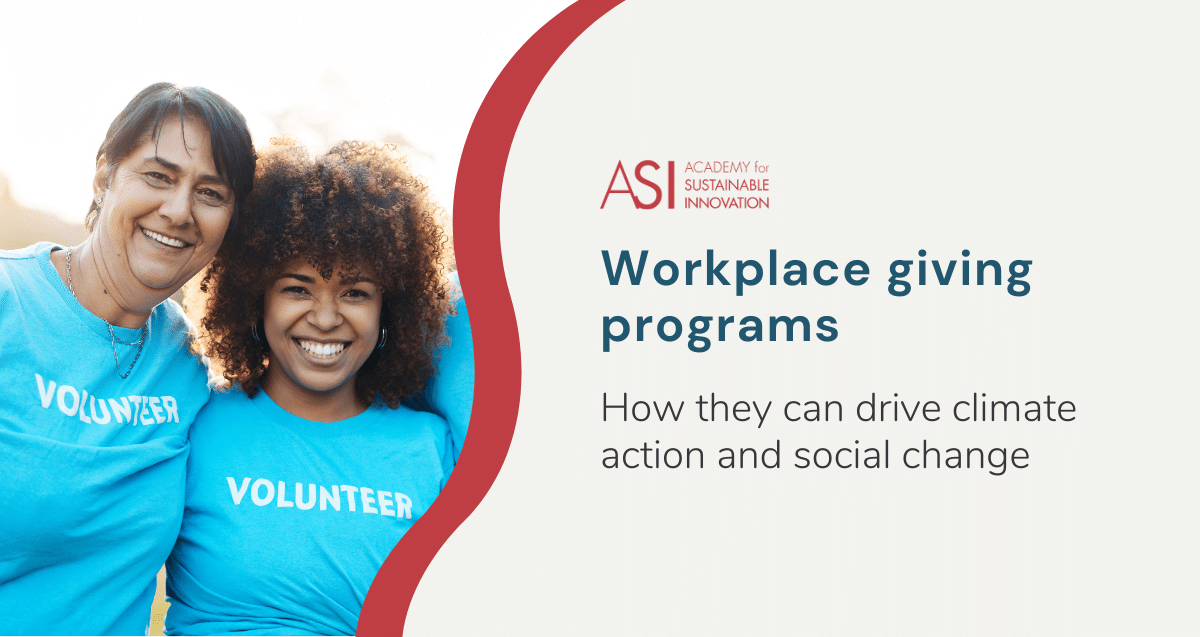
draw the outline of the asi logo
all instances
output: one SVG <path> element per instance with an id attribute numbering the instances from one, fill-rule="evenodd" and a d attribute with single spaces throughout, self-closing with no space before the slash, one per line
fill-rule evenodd
<path id="1" fill-rule="evenodd" d="M 645 175 L 644 171 L 649 168 L 656 172 L 661 168 L 659 164 L 651 160 L 644 160 L 637 164 L 634 170 L 634 176 L 636 180 L 653 191 L 653 199 L 648 202 L 639 198 L 633 189 L 622 163 L 619 160 L 601 205 L 603 210 L 611 195 L 629 195 L 636 209 L 653 209 L 659 206 L 663 197 L 662 188 L 654 181 Z M 675 161 L 668 161 L 666 178 L 667 198 L 666 205 L 668 209 L 675 209 Z M 624 187 L 622 190 L 617 183 L 619 177 Z"/>

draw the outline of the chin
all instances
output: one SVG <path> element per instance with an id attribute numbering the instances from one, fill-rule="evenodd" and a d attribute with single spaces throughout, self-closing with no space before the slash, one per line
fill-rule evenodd
<path id="1" fill-rule="evenodd" d="M 173 293 L 182 287 L 191 277 L 181 277 L 174 273 L 145 272 L 141 274 L 135 275 L 137 281 L 147 288 L 155 290 L 166 291 Z"/>
<path id="2" fill-rule="evenodd" d="M 301 387 L 310 392 L 321 394 L 330 394 L 348 385 L 349 379 L 340 379 L 332 382 L 328 381 L 322 382 L 313 379 L 313 382 L 306 382 L 302 379 L 297 384 Z"/>

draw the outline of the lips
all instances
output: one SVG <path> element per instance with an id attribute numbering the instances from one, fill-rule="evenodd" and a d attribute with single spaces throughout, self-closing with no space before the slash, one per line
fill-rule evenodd
<path id="1" fill-rule="evenodd" d="M 174 238 L 143 228 L 142 229 L 142 234 L 147 237 L 165 246 L 173 248 L 183 248 L 189 245 L 189 244 L 179 239 Z"/>

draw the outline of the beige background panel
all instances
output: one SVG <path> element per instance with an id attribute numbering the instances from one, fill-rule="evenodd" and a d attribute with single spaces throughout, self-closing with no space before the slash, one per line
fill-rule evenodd
<path id="1" fill-rule="evenodd" d="M 512 449 L 491 493 L 436 557 L 414 599 L 407 626 L 415 634 L 747 634 L 757 631 L 821 634 L 1181 634 L 1193 631 L 1197 567 L 1194 458 L 1197 418 L 1187 399 L 1196 380 L 1191 249 L 1197 230 L 1197 14 L 1189 5 L 1166 3 L 1009 3 L 988 7 L 928 2 L 682 4 L 634 1 L 618 7 L 579 38 L 547 76 L 525 114 L 508 163 L 501 216 L 505 261 L 523 346 L 523 395 Z M 784 259 L 867 261 L 872 273 L 864 286 L 752 287 L 738 298 L 731 287 L 607 285 L 600 250 L 650 250 L 649 261 L 716 258 L 765 260 L 772 247 Z M 678 209 L 633 210 L 626 195 L 598 209 L 618 159 L 629 171 L 643 158 L 665 163 L 699 160 L 757 161 L 770 166 L 770 210 L 698 210 Z M 627 340 L 601 352 L 602 316 L 835 316 L 840 336 L 833 342 L 714 342 L 706 353 L 689 352 L 685 341 Z M 999 287 L 928 284 L 899 299 L 886 293 L 889 263 L 916 258 L 920 248 L 933 260 L 975 259 L 1032 260 L 1029 295 L 1015 298 Z M 1026 448 L 1030 466 L 996 477 L 981 469 L 908 470 L 900 466 L 900 450 L 923 442 L 939 447 Z M 978 392 L 1002 400 L 1071 400 L 1078 408 L 1074 422 L 955 422 L 949 408 Z M 705 448 L 704 470 L 603 469 L 602 449 L 655 446 Z M 796 447 L 854 447 L 890 444 L 889 470 L 796 469 L 789 460 Z M 871 395 L 941 403 L 939 423 L 858 423 L 852 409 Z M 601 398 L 628 393 L 631 400 L 687 401 L 679 423 L 602 421 Z M 773 401 L 766 424 L 699 422 L 694 402 L 712 393 L 725 400 Z M 774 445 L 778 439 L 785 458 L 778 470 L 717 469 L 716 449 Z M 789 400 L 841 400 L 846 410 L 842 423 L 788 423 L 778 410 Z"/>

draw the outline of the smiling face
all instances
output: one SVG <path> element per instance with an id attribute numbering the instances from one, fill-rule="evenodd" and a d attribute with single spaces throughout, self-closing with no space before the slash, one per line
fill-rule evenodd
<path id="1" fill-rule="evenodd" d="M 330 421 L 343 419 L 360 413 L 367 406 L 359 403 L 355 393 L 354 381 L 357 373 L 373 352 L 379 337 L 382 295 L 367 271 L 357 277 L 346 277 L 343 271 L 335 270 L 331 279 L 325 281 L 313 265 L 293 261 L 285 266 L 282 273 L 264 293 L 264 335 L 270 349 L 269 366 L 261 386 L 273 400 L 287 411 L 310 420 Z"/>
<path id="2" fill-rule="evenodd" d="M 181 120 L 165 119 L 156 138 L 148 138 L 135 148 L 115 167 L 103 159 L 99 162 L 94 185 L 95 195 L 103 197 L 95 237 L 99 245 L 104 266 L 124 294 L 148 294 L 166 297 L 173 293 L 211 261 L 222 241 L 233 213 L 234 203 L 232 191 L 215 167 L 208 130 L 202 120 L 190 117 Z"/>

